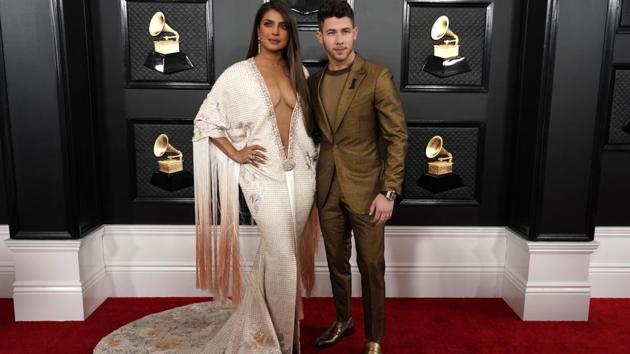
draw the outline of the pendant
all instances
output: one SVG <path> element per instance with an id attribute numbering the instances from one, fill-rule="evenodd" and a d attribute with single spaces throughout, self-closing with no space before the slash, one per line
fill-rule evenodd
<path id="1" fill-rule="evenodd" d="M 293 159 L 292 158 L 288 158 L 288 159 L 283 160 L 282 165 L 284 170 L 286 171 L 290 171 L 294 169 L 295 167 L 295 163 Z"/>

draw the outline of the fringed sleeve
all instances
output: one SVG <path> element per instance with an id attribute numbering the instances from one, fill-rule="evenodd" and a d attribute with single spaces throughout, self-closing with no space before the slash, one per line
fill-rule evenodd
<path id="1" fill-rule="evenodd" d="M 232 304 L 238 305 L 241 297 L 240 288 L 241 281 L 239 259 L 239 217 L 238 180 L 240 165 L 229 158 L 210 142 L 210 138 L 229 137 L 227 131 L 229 124 L 226 112 L 229 105 L 222 101 L 223 94 L 221 83 L 219 79 L 202 104 L 194 122 L 193 150 L 194 162 L 195 219 L 196 229 L 196 267 L 197 273 L 196 284 L 198 288 L 209 290 L 221 302 L 227 301 L 230 291 L 232 295 Z M 220 224 L 217 224 L 220 209 Z"/>

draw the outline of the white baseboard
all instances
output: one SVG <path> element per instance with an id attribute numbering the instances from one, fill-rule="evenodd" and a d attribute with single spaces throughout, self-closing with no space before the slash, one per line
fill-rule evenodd
<path id="1" fill-rule="evenodd" d="M 592 296 L 604 298 L 630 298 L 630 227 L 597 227 L 595 234 L 595 239 L 600 245 L 597 251 L 591 256 L 590 275 L 590 281 L 592 288 Z"/>
<path id="2" fill-rule="evenodd" d="M 503 263 L 505 249 L 504 227 L 387 227 L 386 232 L 386 289 L 388 297 L 500 297 Z M 201 296 L 208 294 L 195 288 L 194 226 L 153 226 L 149 225 L 133 226 L 110 225 L 105 228 L 105 260 L 112 285 L 112 296 L 126 297 L 131 296 Z M 251 265 L 257 249 L 260 236 L 256 227 L 243 226 L 241 233 L 241 251 L 245 270 Z M 316 284 L 312 296 L 332 296 L 323 246 L 320 245 L 316 258 Z M 357 267 L 353 265 L 353 296 L 361 296 L 359 271 Z M 357 264 L 353 255 L 351 264 Z"/>
<path id="3" fill-rule="evenodd" d="M 10 238 L 8 225 L 0 225 L 0 298 L 12 298 L 13 283 L 15 280 L 13 255 L 6 245 L 4 241 Z"/>
<path id="4" fill-rule="evenodd" d="M 101 268 L 82 284 L 82 292 L 83 310 L 84 318 L 86 318 L 98 308 L 107 298 L 111 296 L 111 284 L 110 279 L 103 264 L 103 267 Z"/>
<path id="5" fill-rule="evenodd" d="M 511 291 L 515 294 L 523 288 L 516 276 L 518 271 L 505 268 L 506 246 L 506 229 L 502 227 L 386 227 L 386 284 L 388 297 L 501 297 Z M 43 284 L 48 288 L 52 287 L 71 294 L 75 290 L 83 293 L 84 313 L 90 313 L 107 295 L 116 297 L 207 296 L 206 292 L 195 288 L 194 225 L 106 225 L 103 230 L 102 246 L 96 243 L 84 248 L 87 252 L 82 252 L 80 281 L 75 284 Z M 630 227 L 621 228 L 598 227 L 594 238 L 601 246 L 591 257 L 590 272 L 591 297 L 630 297 Z M 14 286 L 20 295 L 37 293 L 38 284 L 15 282 L 14 256 L 4 242 L 0 242 L 0 298 L 13 298 Z M 313 296 L 332 296 L 323 248 L 321 244 L 316 260 L 316 283 Z M 244 226 L 241 235 L 242 257 L 246 270 L 256 252 L 259 235 L 256 228 Z M 360 277 L 357 267 L 353 266 L 353 296 L 361 296 Z M 0 240 L 9 239 L 8 225 L 0 225 Z M 100 249 L 103 267 L 90 260 L 99 259 Z M 357 265 L 353 255 L 351 263 Z"/>
<path id="6" fill-rule="evenodd" d="M 505 267 L 504 270 L 502 297 L 504 301 L 508 304 L 517 315 L 522 318 L 523 314 L 524 314 L 526 293 L 527 289 L 526 281 L 514 270 L 510 267 Z"/>
<path id="7" fill-rule="evenodd" d="M 4 241 L 14 256 L 15 280 L 13 286 L 15 321 L 51 321 L 84 320 L 110 295 L 109 283 L 103 258 L 103 248 L 104 228 L 102 227 L 79 240 L 10 240 Z"/>
<path id="8" fill-rule="evenodd" d="M 506 262 L 504 270 L 503 298 L 519 317 L 524 320 L 544 321 L 548 320 L 579 321 L 587 321 L 591 291 L 589 276 L 590 257 L 599 245 L 596 241 L 590 242 L 528 242 L 509 230 L 506 234 L 507 238 Z"/>

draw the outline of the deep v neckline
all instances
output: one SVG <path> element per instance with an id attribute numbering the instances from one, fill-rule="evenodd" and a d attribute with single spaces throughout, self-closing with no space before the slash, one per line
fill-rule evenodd
<path id="1" fill-rule="evenodd" d="M 293 155 L 294 139 L 294 131 L 295 123 L 300 104 L 300 99 L 299 94 L 296 93 L 296 102 L 292 110 L 290 120 L 289 119 L 288 145 L 286 153 L 280 135 L 277 118 L 269 90 L 266 82 L 255 62 L 254 57 L 250 57 L 249 61 L 261 87 L 266 105 L 269 111 L 268 115 L 272 125 L 273 133 L 273 137 L 279 151 L 284 171 L 289 171 L 293 170 L 295 166 Z"/>

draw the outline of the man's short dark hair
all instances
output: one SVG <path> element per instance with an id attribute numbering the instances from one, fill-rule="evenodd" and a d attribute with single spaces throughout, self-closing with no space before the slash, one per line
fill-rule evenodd
<path id="1" fill-rule="evenodd" d="M 324 21 L 328 18 L 334 17 L 338 18 L 349 17 L 351 20 L 354 27 L 354 13 L 352 8 L 349 3 L 345 0 L 325 0 L 319 9 L 317 17 L 319 28 L 321 30 L 323 26 Z"/>

